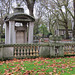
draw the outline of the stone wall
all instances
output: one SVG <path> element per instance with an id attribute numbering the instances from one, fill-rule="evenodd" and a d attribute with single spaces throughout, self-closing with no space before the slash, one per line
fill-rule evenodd
<path id="1" fill-rule="evenodd" d="M 62 56 L 63 58 L 64 55 L 63 44 L 50 44 L 47 46 L 41 46 L 39 53 L 41 57 L 57 57 Z"/>

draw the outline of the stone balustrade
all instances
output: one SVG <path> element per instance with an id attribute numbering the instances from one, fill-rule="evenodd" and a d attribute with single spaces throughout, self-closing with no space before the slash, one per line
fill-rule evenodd
<path id="1" fill-rule="evenodd" d="M 39 46 L 33 45 L 35 46 L 31 45 L 26 45 L 28 46 L 25 45 L 23 46 L 15 46 L 14 49 L 14 56 L 17 57 L 21 57 L 21 56 L 23 57 L 26 56 L 24 57 L 29 56 L 39 56 Z"/>
<path id="2" fill-rule="evenodd" d="M 75 43 L 62 43 L 64 44 L 60 43 L 53 43 L 51 44 L 8 44 L 0 45 L 0 59 L 5 59 L 20 58 L 24 58 L 39 57 L 39 56 L 42 57 L 55 57 L 67 55 L 75 55 Z"/>
<path id="3" fill-rule="evenodd" d="M 63 48 L 64 52 L 64 55 L 75 55 L 75 43 L 65 43 Z"/>

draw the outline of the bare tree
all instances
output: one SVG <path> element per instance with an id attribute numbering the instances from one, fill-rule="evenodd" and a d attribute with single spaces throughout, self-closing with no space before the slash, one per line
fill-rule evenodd
<path id="1" fill-rule="evenodd" d="M 12 7 L 12 4 L 13 0 L 0 0 L 0 20 L 1 30 L 0 28 L 1 32 L 1 35 L 3 35 L 3 30 L 4 18 L 8 13 L 9 15 Z"/>
<path id="2" fill-rule="evenodd" d="M 73 36 L 75 39 L 75 0 L 73 0 L 73 4 L 74 10 L 74 23 L 73 32 Z"/>
<path id="3" fill-rule="evenodd" d="M 0 9 L 0 26 L 1 24 L 0 29 L 0 38 L 1 40 L 1 36 L 3 33 L 3 26 L 4 22 L 3 17 L 3 11 L 4 10 Z M 2 43 L 2 40 L 1 41 Z"/>
<path id="4" fill-rule="evenodd" d="M 70 18 L 69 19 L 69 14 L 67 8 L 68 10 L 69 4 L 69 0 L 55 0 L 51 1 L 53 0 L 46 0 L 48 1 L 43 0 L 46 2 L 42 3 L 43 6 L 53 14 L 54 14 L 57 20 L 58 20 L 58 24 L 64 27 L 66 31 L 66 39 L 70 38 L 69 37 L 68 30 L 68 24 L 69 26 L 68 22 Z M 64 8 L 65 11 L 63 11 Z M 56 20 L 56 22 L 57 22 L 57 21 Z"/>
<path id="5" fill-rule="evenodd" d="M 73 36 L 75 39 L 75 0 L 71 0 L 71 4 L 72 4 L 73 3 L 73 7 L 72 6 L 72 5 L 71 6 L 69 9 L 68 7 L 67 9 L 72 18 L 74 23 L 73 28 Z M 74 10 L 69 10 L 71 9 L 70 8 L 74 8 L 72 9 Z"/>

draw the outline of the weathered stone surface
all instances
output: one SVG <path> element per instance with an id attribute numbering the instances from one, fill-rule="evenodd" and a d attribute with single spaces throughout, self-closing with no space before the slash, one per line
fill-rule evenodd
<path id="1" fill-rule="evenodd" d="M 23 31 L 17 31 L 16 34 L 16 43 L 21 44 L 25 43 L 25 32 Z"/>
<path id="2" fill-rule="evenodd" d="M 2 59 L 3 53 L 3 48 L 0 48 L 0 59 Z"/>
<path id="3" fill-rule="evenodd" d="M 55 57 L 55 50 L 54 46 L 51 46 L 50 49 L 50 57 Z"/>
<path id="4" fill-rule="evenodd" d="M 14 7 L 14 13 L 12 13 L 6 16 L 4 20 L 7 21 L 11 21 L 9 20 L 14 21 L 21 21 L 19 22 L 23 21 L 32 22 L 30 21 L 34 22 L 35 21 L 34 17 L 24 13 L 24 9 L 20 7 L 16 7 L 15 9 Z"/>
<path id="5" fill-rule="evenodd" d="M 24 13 L 24 9 L 19 7 L 18 7 L 14 9 L 14 13 L 7 15 L 4 20 L 5 20 L 6 24 L 5 30 L 6 28 L 5 33 L 5 44 L 17 44 L 15 43 L 21 44 L 26 43 L 30 43 L 28 44 L 33 43 L 33 34 L 34 22 L 35 20 L 33 16 L 28 15 Z M 23 35 L 19 36 L 20 38 L 21 36 L 24 37 L 19 39 L 21 42 L 19 42 L 19 43 L 17 41 L 17 37 L 16 39 L 17 35 L 17 31 L 24 31 L 23 36 L 22 36 Z M 20 26 L 18 27 L 14 24 L 18 22 L 18 23 L 22 23 L 23 25 L 21 28 Z M 27 36 L 27 28 L 28 30 L 27 25 L 29 28 L 29 32 Z M 23 41 L 24 42 L 21 41 L 22 39 Z M 28 36 L 28 41 L 27 39 Z M 10 24 L 7 24 L 8 23 Z M 8 25 L 8 26 L 7 27 L 7 25 Z M 19 32 L 19 34 L 20 34 L 20 33 Z"/>
<path id="6" fill-rule="evenodd" d="M 14 48 L 12 47 L 4 47 L 3 54 L 4 59 L 5 58 L 9 57 L 7 58 L 12 57 L 13 57 L 14 53 L 13 55 L 14 50 L 13 52 Z"/>
<path id="7" fill-rule="evenodd" d="M 16 7 L 18 8 L 14 8 L 14 13 L 24 13 L 24 9 L 20 7 Z"/>
<path id="8" fill-rule="evenodd" d="M 39 53 L 40 57 L 50 57 L 50 51 L 49 46 L 43 46 L 45 47 L 40 47 Z"/>
<path id="9" fill-rule="evenodd" d="M 33 43 L 33 34 L 34 22 L 30 22 L 29 25 L 29 30 L 28 37 L 28 41 L 29 45 L 31 43 Z"/>
<path id="10" fill-rule="evenodd" d="M 15 21 L 9 21 L 9 44 L 15 44 L 16 42 L 16 36 L 15 25 Z"/>
<path id="11" fill-rule="evenodd" d="M 5 18 L 5 22 L 12 21 L 16 20 L 14 21 L 20 21 L 21 23 L 21 21 L 34 22 L 35 21 L 34 17 L 31 16 L 24 13 L 13 13 L 11 14 L 6 16 Z"/>
<path id="12" fill-rule="evenodd" d="M 23 26 L 18 26 L 20 27 L 15 27 L 16 30 L 21 31 L 25 31 L 26 28 Z"/>
<path id="13" fill-rule="evenodd" d="M 9 24 L 7 23 L 5 23 L 5 44 L 9 44 Z"/>
<path id="14" fill-rule="evenodd" d="M 51 46 L 50 49 L 50 57 L 63 56 L 64 56 L 64 51 L 62 46 Z"/>
<path id="15" fill-rule="evenodd" d="M 60 46 L 59 51 L 58 57 L 59 56 L 64 56 L 64 53 L 63 46 Z"/>
<path id="16" fill-rule="evenodd" d="M 11 44 L 11 45 L 2 45 L 0 46 L 0 59 L 4 58 L 5 59 L 5 58 L 8 58 L 9 59 L 9 58 L 13 58 L 15 49 L 14 49 L 14 46 L 16 47 L 16 46 L 19 47 L 20 46 L 23 49 L 22 47 L 24 47 L 24 48 L 28 48 L 28 47 L 34 46 L 35 47 L 35 46 L 39 46 L 38 50 L 39 49 L 39 55 L 40 57 L 57 57 L 57 56 L 64 56 L 64 50 L 63 50 L 63 45 L 57 45 L 56 43 L 55 45 L 50 45 L 48 44 L 46 45 L 46 44 L 43 44 L 43 45 L 37 45 L 37 44 L 16 44 L 14 45 L 14 44 Z M 23 57 L 26 57 L 24 56 L 22 57 L 20 56 L 20 57 L 16 56 L 16 58 L 23 58 Z M 33 48 L 32 48 L 31 51 Z M 24 46 L 25 46 L 25 47 Z M 26 47 L 27 46 L 27 47 Z M 36 56 L 35 57 L 36 57 Z"/>

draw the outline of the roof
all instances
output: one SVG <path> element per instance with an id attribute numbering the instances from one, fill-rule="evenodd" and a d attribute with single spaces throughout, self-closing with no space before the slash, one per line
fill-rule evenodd
<path id="1" fill-rule="evenodd" d="M 23 22 L 21 21 L 26 22 L 31 22 L 35 21 L 34 17 L 31 16 L 24 13 L 24 9 L 20 7 L 16 7 L 15 9 L 14 7 L 14 13 L 10 14 L 5 17 L 5 22 L 12 21 L 20 21 Z"/>
<path id="2" fill-rule="evenodd" d="M 6 16 L 5 18 L 5 22 L 10 21 L 23 21 L 30 22 L 35 21 L 34 17 L 31 16 L 23 13 L 13 13 L 11 14 Z"/>

